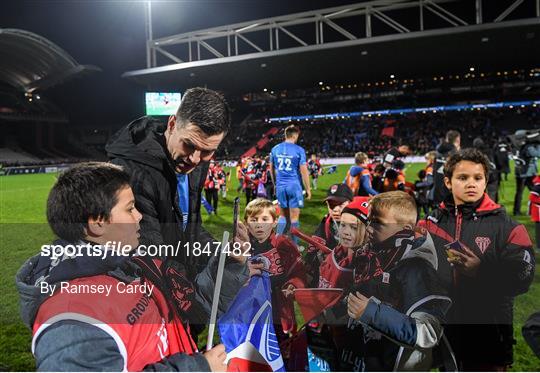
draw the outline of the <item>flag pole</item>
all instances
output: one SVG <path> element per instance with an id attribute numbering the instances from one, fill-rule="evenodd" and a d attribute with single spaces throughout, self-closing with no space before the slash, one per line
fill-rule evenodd
<path id="1" fill-rule="evenodd" d="M 229 232 L 224 230 L 221 246 L 220 254 L 217 271 L 212 304 L 208 333 L 206 351 L 210 350 L 213 345 L 213 340 L 217 318 L 217 314 L 220 294 L 224 270 L 226 256 L 229 251 Z"/>

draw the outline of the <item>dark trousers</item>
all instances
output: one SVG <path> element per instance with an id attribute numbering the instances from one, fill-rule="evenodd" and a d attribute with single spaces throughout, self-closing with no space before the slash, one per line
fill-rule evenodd
<path id="1" fill-rule="evenodd" d="M 422 211 L 424 213 L 423 217 L 427 217 L 429 215 L 430 209 L 430 204 L 426 202 L 427 203 L 421 203 L 421 204 L 417 202 L 417 215 L 420 220 L 421 215 Z"/>
<path id="2" fill-rule="evenodd" d="M 514 207 L 513 211 L 514 215 L 519 214 L 521 214 L 521 205 L 523 192 L 526 186 L 529 190 L 531 190 L 533 186 L 532 182 L 533 178 L 532 176 L 530 177 L 526 177 L 522 178 L 520 177 L 516 177 L 516 192 L 514 202 Z"/>
<path id="3" fill-rule="evenodd" d="M 246 200 L 246 204 L 247 204 L 252 200 L 256 198 L 257 198 L 257 193 L 256 189 L 251 189 L 250 187 L 246 187 L 245 190 Z"/>
<path id="4" fill-rule="evenodd" d="M 217 214 L 218 206 L 218 189 L 212 188 L 210 189 L 205 189 L 205 197 L 209 204 L 213 207 L 215 214 Z"/>
<path id="5" fill-rule="evenodd" d="M 535 230 L 536 248 L 540 250 L 540 222 L 535 222 Z"/>
<path id="6" fill-rule="evenodd" d="M 490 174 L 490 179 L 487 186 L 487 190 L 486 191 L 488 195 L 494 202 L 498 202 L 498 198 L 499 180 L 500 176 L 498 174 L 491 176 Z"/>

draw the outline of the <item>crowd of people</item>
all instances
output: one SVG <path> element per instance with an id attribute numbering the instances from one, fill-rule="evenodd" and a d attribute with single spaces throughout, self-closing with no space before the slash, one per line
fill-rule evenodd
<path id="1" fill-rule="evenodd" d="M 385 116 L 374 115 L 361 117 L 337 117 L 333 119 L 302 120 L 293 122 L 303 132 L 299 143 L 310 153 L 318 154 L 321 158 L 334 157 L 352 157 L 359 148 L 371 157 L 384 153 L 388 148 L 398 145 L 401 140 L 411 144 L 415 144 L 413 151 L 415 155 L 423 155 L 438 145 L 450 129 L 463 127 L 465 122 L 468 130 L 464 131 L 462 141 L 465 146 L 473 146 L 474 138 L 481 136 L 485 141 L 485 146 L 491 147 L 511 133 L 508 128 L 532 128 L 538 121 L 538 108 L 524 108 L 458 111 L 454 112 L 432 112 Z M 264 133 L 271 126 L 282 127 L 285 123 L 267 123 L 259 121 L 249 121 L 235 130 L 241 135 L 226 140 L 223 148 L 216 156 L 221 159 L 231 159 L 236 150 L 241 149 L 246 150 L 260 139 L 262 127 Z M 271 148 L 282 140 L 282 134 L 269 136 L 270 142 L 257 152 L 267 155 Z M 385 128 L 391 128 L 391 132 L 385 132 Z"/>
<path id="2" fill-rule="evenodd" d="M 221 95 L 209 89 L 196 88 L 186 91 L 176 115 L 169 117 L 166 126 L 146 116 L 123 127 L 106 145 L 110 163 L 83 163 L 61 174 L 52 189 L 47 202 L 47 220 L 56 236 L 55 247 L 66 252 L 71 247 L 93 247 L 100 254 L 64 255 L 56 259 L 41 253 L 28 260 L 17 273 L 22 318 L 32 331 L 32 349 L 38 370 L 225 371 L 228 349 L 220 344 L 201 352 L 195 342 L 212 316 L 225 314 L 239 292 L 258 277 L 270 276 L 273 324 L 279 345 L 268 344 L 274 355 L 282 356 L 286 370 L 301 371 L 474 370 L 506 371 L 513 363 L 513 298 L 527 291 L 535 275 L 534 247 L 524 226 L 514 221 L 487 191 L 492 166 L 487 156 L 478 149 L 461 149 L 461 135 L 450 130 L 435 151 L 427 154 L 428 164 L 417 185 L 405 182 L 403 158 L 414 151 L 407 143 L 385 144 L 372 155 L 355 143 L 355 161 L 344 181 L 330 186 L 324 201 L 327 211 L 315 232 L 301 232 L 301 214 L 323 170 L 316 156 L 308 158 L 302 145 L 303 129 L 293 125 L 285 128 L 283 141 L 273 146 L 268 157 L 248 157 L 238 164 L 236 175 L 248 201 L 242 221 L 237 223 L 229 243 L 249 246 L 246 252 L 231 251 L 222 263 L 215 252 L 198 256 L 193 249 L 219 242 L 203 228 L 200 214 L 202 190 L 212 206 L 230 178 L 213 158 L 230 127 L 229 107 Z M 523 144 L 523 185 L 539 186 L 538 180 L 527 176 L 539 145 Z M 307 298 L 311 306 L 305 326 L 298 326 L 293 304 Z M 427 216 L 419 220 L 419 195 L 414 193 L 426 189 Z M 145 256 L 140 249 L 160 244 L 173 251 Z M 258 371 L 271 367 L 266 354 L 252 355 Z M 524 334 L 533 347 L 540 339 L 533 324 Z M 126 256 L 110 248 L 111 241 L 129 249 Z M 299 245 L 300 238 L 309 245 L 303 253 Z M 221 291 L 217 300 L 213 296 L 218 285 Z M 139 290 L 126 292 L 128 286 Z"/>
<path id="3" fill-rule="evenodd" d="M 533 245 L 524 226 L 512 220 L 496 201 L 497 186 L 490 188 L 490 174 L 497 175 L 498 171 L 479 145 L 475 148 L 461 149 L 461 134 L 451 129 L 435 151 L 427 154 L 427 165 L 416 187 L 428 189 L 426 217 L 419 221 L 419 204 L 415 200 L 415 185 L 407 186 L 403 172 L 403 158 L 412 152 L 408 144 L 390 149 L 381 156 L 378 165 L 368 164 L 368 155 L 359 151 L 343 183 L 331 186 L 326 201 L 328 212 L 310 241 L 311 245 L 304 261 L 304 287 L 342 289 L 347 292 L 346 303 L 338 304 L 309 324 L 306 330 L 310 361 L 315 361 L 318 369 L 351 371 L 364 370 L 428 370 L 433 368 L 481 371 L 505 371 L 513 362 L 513 297 L 528 290 L 535 267 Z M 533 166 L 537 174 L 535 150 L 540 149 L 538 142 L 526 142 L 520 151 L 528 154 L 525 169 Z M 285 193 L 278 201 L 280 209 L 299 198 L 299 193 Z M 299 178 L 306 154 L 299 156 L 296 168 L 295 189 L 301 188 Z M 286 282 L 279 288 L 286 294 L 293 294 L 296 285 Z M 291 232 L 294 237 L 300 222 L 288 217 Z M 340 315 L 349 317 L 348 324 L 334 324 Z M 282 151 L 283 157 L 290 157 L 294 152 Z M 517 182 L 523 177 L 518 169 Z M 289 190 L 293 181 L 286 184 Z M 301 199 L 295 206 L 302 206 Z M 276 172 L 279 181 L 279 168 Z"/>

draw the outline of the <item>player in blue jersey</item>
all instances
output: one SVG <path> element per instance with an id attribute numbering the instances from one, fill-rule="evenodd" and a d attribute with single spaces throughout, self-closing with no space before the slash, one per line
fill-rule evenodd
<path id="1" fill-rule="evenodd" d="M 307 199 L 311 199 L 311 193 L 308 170 L 306 163 L 306 157 L 304 149 L 296 144 L 300 133 L 299 129 L 292 124 L 285 129 L 285 141 L 273 147 L 270 156 L 271 175 L 275 184 L 275 189 L 280 209 L 280 214 L 276 231 L 278 235 L 284 233 L 288 223 L 290 223 L 290 227 L 299 228 L 299 223 L 300 210 L 304 205 L 304 200 L 301 182 L 302 182 L 305 190 Z"/>

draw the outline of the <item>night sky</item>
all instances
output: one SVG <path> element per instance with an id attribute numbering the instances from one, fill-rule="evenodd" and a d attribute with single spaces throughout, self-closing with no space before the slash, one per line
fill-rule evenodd
<path id="1" fill-rule="evenodd" d="M 82 77 L 50 89 L 43 93 L 66 112 L 72 124 L 117 128 L 135 118 L 144 114 L 144 87 L 122 78 L 121 74 L 127 71 L 144 68 L 146 63 L 145 48 L 144 1 L 61 1 L 39 0 L 29 1 L 17 0 L 13 1 L 2 1 L 0 5 L 0 28 L 19 28 L 36 33 L 52 41 L 71 55 L 78 63 L 99 66 L 103 72 Z M 251 0 L 207 1 L 198 0 L 194 1 L 152 1 L 154 38 L 211 27 L 310 10 L 359 2 L 354 0 L 339 0 L 325 1 L 317 0 L 297 1 Z"/>

